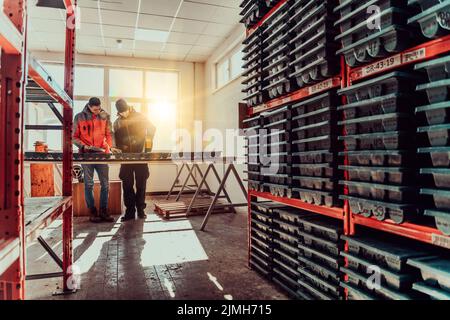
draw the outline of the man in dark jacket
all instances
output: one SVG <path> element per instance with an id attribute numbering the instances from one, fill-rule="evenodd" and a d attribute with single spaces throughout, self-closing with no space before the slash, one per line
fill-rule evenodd
<path id="1" fill-rule="evenodd" d="M 141 153 L 145 152 L 146 140 L 152 141 L 156 130 L 155 126 L 148 120 L 146 116 L 136 111 L 123 99 L 119 99 L 116 103 L 118 118 L 113 124 L 116 147 L 124 153 Z M 144 211 L 146 207 L 145 196 L 146 198 L 146 186 L 149 175 L 149 169 L 147 164 L 122 164 L 119 176 L 122 181 L 126 211 L 121 220 L 124 221 L 135 219 L 136 209 L 139 218 L 145 219 L 146 215 Z M 133 187 L 136 181 L 136 191 Z"/>
<path id="2" fill-rule="evenodd" d="M 75 116 L 74 123 L 73 142 L 79 149 L 79 153 L 109 153 L 118 151 L 113 146 L 113 142 L 110 116 L 106 111 L 102 109 L 100 100 L 94 97 L 89 100 L 83 111 Z M 86 204 L 90 211 L 90 221 L 95 223 L 102 222 L 111 222 L 115 220 L 109 215 L 108 210 L 109 180 L 109 168 L 107 164 L 86 164 L 82 165 L 84 172 L 85 196 Z M 100 199 L 100 211 L 96 210 L 93 192 L 94 186 L 94 171 L 97 172 L 101 184 Z"/>

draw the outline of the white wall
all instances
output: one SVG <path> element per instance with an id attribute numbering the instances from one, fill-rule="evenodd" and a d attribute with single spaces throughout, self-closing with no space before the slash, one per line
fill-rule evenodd
<path id="1" fill-rule="evenodd" d="M 237 129 L 239 117 L 238 104 L 243 101 L 245 96 L 241 91 L 243 78 L 239 77 L 225 86 L 219 89 L 215 89 L 215 65 L 220 59 L 237 45 L 243 41 L 245 34 L 245 29 L 243 25 L 239 25 L 219 48 L 217 48 L 206 63 L 205 68 L 205 105 L 203 111 L 203 126 L 205 130 L 212 128 L 219 129 L 223 134 L 228 129 Z M 239 187 L 233 177 L 228 184 L 227 189 L 230 193 L 231 198 L 237 202 L 243 202 L 244 199 Z M 242 156 L 244 152 L 242 148 L 244 141 L 242 137 L 237 137 L 237 144 L 241 146 L 232 151 L 229 147 L 224 150 L 227 155 Z M 244 171 L 245 165 L 236 165 L 242 179 L 244 178 L 243 169 Z M 214 179 L 210 179 L 209 183 L 217 189 L 217 184 Z"/>

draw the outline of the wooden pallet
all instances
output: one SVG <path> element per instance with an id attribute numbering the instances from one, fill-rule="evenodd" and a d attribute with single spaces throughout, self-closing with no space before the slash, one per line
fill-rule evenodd
<path id="1" fill-rule="evenodd" d="M 197 198 L 191 209 L 191 212 L 187 216 L 187 211 L 189 206 L 192 199 L 190 198 L 183 198 L 178 201 L 170 200 L 154 200 L 154 209 L 156 213 L 164 219 L 179 218 L 190 216 L 201 215 L 206 214 L 212 202 L 212 197 L 206 197 L 204 198 Z M 213 211 L 213 213 L 227 213 L 232 211 L 232 207 L 226 207 L 226 202 L 220 200 L 215 204 L 218 208 Z"/>

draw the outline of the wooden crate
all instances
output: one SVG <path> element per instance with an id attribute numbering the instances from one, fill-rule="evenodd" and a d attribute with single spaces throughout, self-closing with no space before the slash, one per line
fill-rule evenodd
<path id="1" fill-rule="evenodd" d="M 122 215 L 122 185 L 121 181 L 110 181 L 109 186 L 109 200 L 108 205 L 110 215 Z M 73 184 L 73 208 L 74 216 L 89 216 L 89 211 L 87 207 L 85 202 L 84 191 L 84 183 L 77 183 L 79 182 Z M 95 181 L 94 188 L 94 197 L 97 209 L 99 209 L 100 189 L 100 183 Z"/>

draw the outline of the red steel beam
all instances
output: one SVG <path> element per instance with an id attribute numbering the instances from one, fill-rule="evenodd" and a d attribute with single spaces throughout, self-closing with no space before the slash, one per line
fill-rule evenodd
<path id="1" fill-rule="evenodd" d="M 330 78 L 319 83 L 303 88 L 291 93 L 281 97 L 274 99 L 259 106 L 251 108 L 249 108 L 249 116 L 250 116 L 279 107 L 280 107 L 289 103 L 297 102 L 301 100 L 306 99 L 314 95 L 328 90 L 333 88 L 337 88 L 341 86 L 341 76 L 335 76 L 337 77 Z"/>
<path id="2" fill-rule="evenodd" d="M 250 196 L 262 198 L 287 205 L 293 207 L 301 209 L 323 215 L 342 220 L 344 220 L 345 217 L 343 208 L 331 207 L 319 206 L 306 203 L 298 199 L 294 199 L 282 197 L 275 196 L 269 193 L 265 192 L 254 191 L 250 191 L 249 194 Z"/>
<path id="3" fill-rule="evenodd" d="M 77 4 L 77 0 L 67 1 L 64 2 L 73 6 L 67 7 L 66 24 L 65 66 L 64 89 L 73 102 L 74 91 L 74 72 L 75 64 L 76 18 L 76 12 L 75 8 Z M 64 106 L 63 112 L 63 196 L 72 197 L 72 177 L 73 155 L 72 137 L 73 123 L 73 105 L 71 106 Z M 71 204 L 63 213 L 63 283 L 64 291 L 71 291 L 74 289 L 69 282 L 72 274 L 73 254 L 72 239 L 73 241 L 73 208 Z"/>
<path id="4" fill-rule="evenodd" d="M 19 54 L 21 53 L 23 37 L 18 30 L 7 16 L 2 12 L 0 12 L 0 46 L 4 52 L 12 54 Z"/>
<path id="5" fill-rule="evenodd" d="M 19 256 L 6 272 L 0 275 L 0 282 L 3 289 L 3 298 L 16 300 L 24 298 L 25 260 L 24 229 L 23 196 L 23 137 L 22 132 L 25 95 L 26 65 L 26 44 L 23 40 L 20 52 L 12 54 L 2 50 L 0 67 L 1 78 L 0 109 L 0 195 L 0 239 L 13 239 L 21 244 Z M 26 39 L 25 27 L 26 23 L 26 0 L 4 0 L 3 10 L 17 29 L 21 31 L 24 39 Z"/>
<path id="6" fill-rule="evenodd" d="M 358 215 L 352 214 L 352 220 L 355 225 L 360 225 L 394 234 L 416 240 L 427 243 L 432 244 L 450 249 L 450 237 L 444 235 L 443 233 L 436 229 L 431 227 L 423 226 L 410 223 L 396 224 L 392 221 L 388 220 L 384 221 L 379 221 L 373 218 L 368 218 Z"/>

